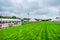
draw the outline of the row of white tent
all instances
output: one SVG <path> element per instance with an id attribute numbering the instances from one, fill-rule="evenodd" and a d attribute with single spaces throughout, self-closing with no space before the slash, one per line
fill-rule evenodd
<path id="1" fill-rule="evenodd" d="M 22 21 L 19 19 L 5 19 L 7 18 L 3 19 L 5 18 L 0 18 L 0 21 Z M 60 21 L 60 19 L 53 19 L 50 21 Z M 37 20 L 33 19 L 28 20 L 30 21 L 34 21 L 35 22 Z M 45 19 L 40 19 L 43 20 Z M 26 21 L 26 20 L 25 19 L 25 21 Z"/>
<path id="2" fill-rule="evenodd" d="M 9 22 L 15 22 L 13 21 L 17 22 L 18 21 L 20 23 L 17 23 L 21 25 L 22 24 L 20 19 L 10 19 L 4 18 L 0 18 L 0 22 L 7 22 L 5 23 L 1 23 L 3 24 L 0 23 L 0 28 L 1 27 L 8 27 L 9 25 L 10 24 L 14 25 L 14 23 L 8 23 Z M 33 22 L 37 21 L 35 19 L 32 19 L 28 21 L 35 21 Z M 26 21 L 28 20 L 23 20 Z"/>
<path id="3" fill-rule="evenodd" d="M 0 18 L 0 21 L 22 21 L 18 19 L 8 19 Z"/>
<path id="4" fill-rule="evenodd" d="M 13 25 L 15 24 L 11 22 L 16 21 L 14 22 L 20 21 L 18 22 L 22 21 L 18 19 L 5 19 L 7 18 L 3 19 L 5 18 L 0 18 L 0 22 L 7 22 L 5 23 L 0 23 L 0 28 L 7 27 L 11 26 L 9 25 Z M 11 23 L 9 23 L 10 21 Z"/>
<path id="5" fill-rule="evenodd" d="M 19 19 L 6 19 L 2 18 L 2 20 L 0 17 L 0 21 L 8 21 L 6 22 L 13 21 L 11 22 L 15 21 L 19 21 L 21 26 L 21 20 Z M 15 23 L 2 23 L 4 24 L 0 24 L 0 27 L 8 27 L 10 25 L 8 24 L 13 24 Z M 60 19 L 54 19 L 50 21 L 55 21 L 60 22 Z M 36 22 L 36 20 L 35 19 L 32 19 L 28 21 L 32 21 Z M 41 20 L 43 20 L 42 18 Z M 26 20 L 25 19 L 25 21 L 26 21 Z"/>

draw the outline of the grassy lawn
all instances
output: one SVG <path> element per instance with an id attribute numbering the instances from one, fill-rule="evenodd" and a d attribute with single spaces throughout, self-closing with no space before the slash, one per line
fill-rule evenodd
<path id="1" fill-rule="evenodd" d="M 0 40 L 60 40 L 60 24 L 55 22 L 38 22 L 34 23 L 31 23 L 20 26 L 18 25 L 14 27 L 8 28 L 6 28 L 0 29 Z"/>

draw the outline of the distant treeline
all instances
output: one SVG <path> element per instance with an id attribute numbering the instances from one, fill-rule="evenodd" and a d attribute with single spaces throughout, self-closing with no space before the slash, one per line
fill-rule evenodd
<path id="1" fill-rule="evenodd" d="M 0 16 L 0 18 L 8 18 L 19 19 L 18 17 L 14 16 Z"/>

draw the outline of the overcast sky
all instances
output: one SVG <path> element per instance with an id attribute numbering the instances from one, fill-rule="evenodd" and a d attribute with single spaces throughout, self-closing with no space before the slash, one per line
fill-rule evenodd
<path id="1" fill-rule="evenodd" d="M 21 18 L 28 17 L 28 13 L 29 13 L 29 17 L 32 18 L 56 18 L 54 17 L 59 16 L 60 4 L 60 0 L 0 0 L 0 15 L 3 14 L 1 15 L 10 16 L 16 16 Z"/>

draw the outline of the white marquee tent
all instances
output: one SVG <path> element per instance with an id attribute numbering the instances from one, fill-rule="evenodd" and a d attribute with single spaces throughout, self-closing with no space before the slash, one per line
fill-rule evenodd
<path id="1" fill-rule="evenodd" d="M 0 21 L 22 21 L 18 19 L 5 19 L 1 18 L 3 19 L 0 18 Z"/>

